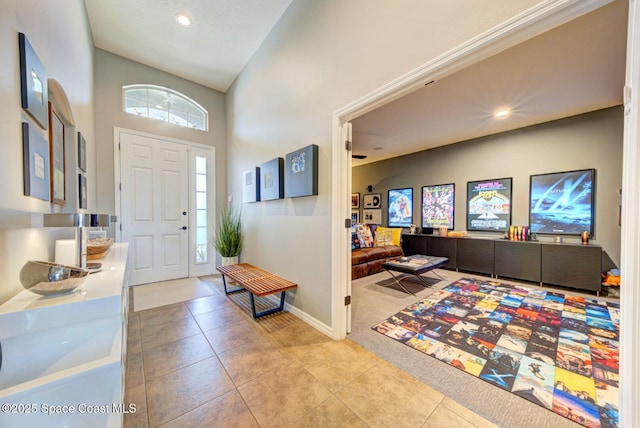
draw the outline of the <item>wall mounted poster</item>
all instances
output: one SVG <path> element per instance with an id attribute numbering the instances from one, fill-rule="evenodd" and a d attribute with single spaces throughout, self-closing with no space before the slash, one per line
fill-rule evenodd
<path id="1" fill-rule="evenodd" d="M 259 183 L 260 179 L 260 167 L 255 167 L 251 169 L 243 172 L 243 203 L 260 201 L 260 187 Z"/>
<path id="2" fill-rule="evenodd" d="M 279 157 L 265 163 L 260 166 L 260 193 L 262 201 L 281 199 L 284 198 L 284 173 L 283 169 L 284 165 L 284 159 Z"/>
<path id="3" fill-rule="evenodd" d="M 512 179 L 509 178 L 467 182 L 467 230 L 474 231 L 507 231 L 511 222 L 511 211 Z"/>
<path id="4" fill-rule="evenodd" d="M 313 144 L 290 153 L 286 154 L 285 159 L 285 197 L 289 198 L 318 195 L 318 146 Z"/>
<path id="5" fill-rule="evenodd" d="M 413 210 L 413 188 L 403 188 L 401 189 L 391 189 L 388 193 L 388 225 L 391 227 L 408 227 L 412 224 Z"/>
<path id="6" fill-rule="evenodd" d="M 446 227 L 449 229 L 454 229 L 454 204 L 455 198 L 454 196 L 455 184 L 444 184 L 440 185 L 422 186 L 422 228 L 430 227 L 436 229 L 440 227 Z"/>
<path id="7" fill-rule="evenodd" d="M 592 235 L 594 231 L 594 221 L 595 169 L 582 170 L 536 175 L 530 176 L 530 199 L 529 220 L 531 232 L 543 234 L 567 234 L 578 235 L 585 231 Z"/>

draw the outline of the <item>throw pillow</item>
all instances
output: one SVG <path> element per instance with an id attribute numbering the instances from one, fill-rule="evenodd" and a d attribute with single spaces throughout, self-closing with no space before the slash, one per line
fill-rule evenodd
<path id="1" fill-rule="evenodd" d="M 402 228 L 392 228 L 392 245 L 400 246 L 401 242 Z"/>
<path id="2" fill-rule="evenodd" d="M 393 240 L 392 231 L 390 228 L 382 227 L 378 227 L 376 231 L 375 240 L 375 246 L 380 247 L 386 246 L 393 245 Z"/>
<path id="3" fill-rule="evenodd" d="M 369 228 L 366 224 L 357 223 L 355 226 L 356 233 L 359 239 L 361 248 L 368 248 L 373 247 L 373 237 Z"/>
<path id="4" fill-rule="evenodd" d="M 354 227 L 352 225 L 351 236 L 351 244 L 352 250 L 355 250 L 361 248 L 360 245 L 360 241 L 356 232 L 355 231 Z"/>

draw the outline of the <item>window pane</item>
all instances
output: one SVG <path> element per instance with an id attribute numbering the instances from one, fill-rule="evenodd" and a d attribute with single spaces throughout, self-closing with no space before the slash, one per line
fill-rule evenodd
<path id="1" fill-rule="evenodd" d="M 206 175 L 201 174 L 197 174 L 196 177 L 196 191 L 206 192 L 207 190 L 207 179 Z"/>
<path id="2" fill-rule="evenodd" d="M 206 157 L 196 156 L 196 173 L 199 174 L 205 174 L 205 176 L 207 172 L 206 167 L 206 161 L 207 161 Z"/>
<path id="3" fill-rule="evenodd" d="M 207 210 L 203 209 L 199 209 L 201 210 L 196 210 L 196 226 L 206 226 L 207 224 Z"/>
<path id="4" fill-rule="evenodd" d="M 206 263 L 208 260 L 208 247 L 206 244 L 196 245 L 196 263 Z"/>
<path id="5" fill-rule="evenodd" d="M 196 209 L 206 209 L 207 207 L 207 197 L 206 193 L 198 192 L 196 194 Z"/>
<path id="6" fill-rule="evenodd" d="M 201 228 L 197 228 L 196 233 L 196 243 L 199 244 L 205 244 L 207 241 L 207 230 L 206 226 Z"/>

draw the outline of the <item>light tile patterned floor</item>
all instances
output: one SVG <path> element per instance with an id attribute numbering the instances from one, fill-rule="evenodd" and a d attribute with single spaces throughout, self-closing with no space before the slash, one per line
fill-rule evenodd
<path id="1" fill-rule="evenodd" d="M 289 313 L 276 313 L 255 322 L 241 300 L 228 298 L 215 287 L 214 295 L 136 312 L 130 304 L 125 403 L 135 403 L 139 411 L 125 415 L 124 427 L 368 427 L 486 427 L 495 426 L 426 385 L 349 340 L 334 341 Z M 207 281 L 221 281 L 216 276 Z"/>

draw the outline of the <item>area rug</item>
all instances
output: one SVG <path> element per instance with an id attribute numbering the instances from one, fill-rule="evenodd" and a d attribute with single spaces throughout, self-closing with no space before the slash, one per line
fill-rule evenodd
<path id="1" fill-rule="evenodd" d="M 619 304 L 595 298 L 570 296 L 542 289 L 527 289 L 494 282 L 463 278 L 408 307 L 372 327 L 376 331 L 413 348 L 585 426 L 606 428 L 618 426 L 619 336 Z"/>
<path id="2" fill-rule="evenodd" d="M 197 278 L 184 278 L 180 279 L 141 285 L 133 286 L 133 303 L 135 312 L 154 308 L 207 296 L 211 295 L 216 293 L 212 286 L 206 282 L 202 281 Z"/>

